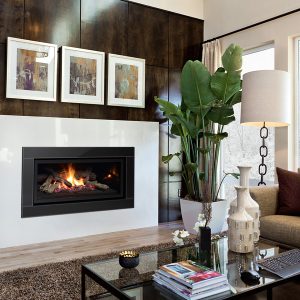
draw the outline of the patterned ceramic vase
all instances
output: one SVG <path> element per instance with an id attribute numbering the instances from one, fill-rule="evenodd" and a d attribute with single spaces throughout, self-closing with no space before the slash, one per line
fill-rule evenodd
<path id="1" fill-rule="evenodd" d="M 240 173 L 240 186 L 242 187 L 246 187 L 247 189 L 246 193 L 247 193 L 246 199 L 245 202 L 245 208 L 247 212 L 251 215 L 254 221 L 254 242 L 258 242 L 260 234 L 260 229 L 259 231 L 260 223 L 259 219 L 260 215 L 260 212 L 258 203 L 254 200 L 252 198 L 250 195 L 249 190 L 249 176 L 251 168 L 251 167 L 242 166 L 238 166 Z M 229 213 L 230 215 L 236 212 L 237 208 L 237 199 L 234 199 L 231 203 Z"/>
<path id="2" fill-rule="evenodd" d="M 237 207 L 236 212 L 229 216 L 228 221 L 228 245 L 230 250 L 235 252 L 242 253 L 248 253 L 254 251 L 254 242 L 253 238 L 254 232 L 254 223 L 253 219 L 250 214 L 248 214 L 245 208 L 247 197 L 247 188 L 243 187 L 236 187 L 237 195 Z"/>

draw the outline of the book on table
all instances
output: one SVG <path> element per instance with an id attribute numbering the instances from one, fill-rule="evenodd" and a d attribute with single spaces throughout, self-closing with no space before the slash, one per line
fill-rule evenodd
<path id="1" fill-rule="evenodd" d="M 160 267 L 153 276 L 153 280 L 157 283 L 171 290 L 184 298 L 193 300 L 200 299 L 221 293 L 231 290 L 226 276 L 220 273 L 191 261 L 183 261 L 181 262 L 168 264 Z"/>

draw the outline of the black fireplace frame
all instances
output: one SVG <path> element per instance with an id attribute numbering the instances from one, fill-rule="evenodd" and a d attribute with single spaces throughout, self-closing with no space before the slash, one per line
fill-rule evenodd
<path id="1" fill-rule="evenodd" d="M 63 214 L 77 213 L 108 210 L 134 208 L 134 157 L 135 151 L 134 147 L 22 147 L 22 185 L 21 208 L 21 218 L 44 216 Z M 38 204 L 34 203 L 34 194 L 35 192 L 33 188 L 35 180 L 35 160 L 54 159 L 78 159 L 91 158 L 95 159 L 100 158 L 125 158 L 125 189 L 123 198 L 111 199 L 103 199 L 80 202 L 68 202 L 45 204 Z"/>

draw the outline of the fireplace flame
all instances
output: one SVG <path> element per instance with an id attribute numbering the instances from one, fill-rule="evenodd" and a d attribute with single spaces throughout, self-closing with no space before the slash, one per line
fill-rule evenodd
<path id="1" fill-rule="evenodd" d="M 115 177 L 118 177 L 119 175 L 118 171 L 116 167 L 112 167 L 114 168 L 111 168 L 109 172 L 104 178 L 104 180 L 110 180 Z"/>
<path id="2" fill-rule="evenodd" d="M 65 176 L 67 177 L 65 179 L 73 185 L 71 186 L 81 186 L 85 185 L 84 180 L 83 178 L 76 179 L 75 174 L 76 171 L 72 164 L 69 164 L 68 167 L 68 169 Z"/>

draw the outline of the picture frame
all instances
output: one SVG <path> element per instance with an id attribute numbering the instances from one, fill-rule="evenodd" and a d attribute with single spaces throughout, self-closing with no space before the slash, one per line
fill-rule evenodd
<path id="1" fill-rule="evenodd" d="M 56 101 L 57 64 L 57 45 L 9 37 L 7 38 L 7 65 L 6 98 L 21 99 L 47 101 Z"/>
<path id="2" fill-rule="evenodd" d="M 61 102 L 77 103 L 84 104 L 89 104 L 104 105 L 104 88 L 105 66 L 105 53 L 97 51 L 63 46 L 62 49 L 61 97 Z"/>
<path id="3" fill-rule="evenodd" d="M 145 108 L 145 59 L 131 57 L 118 55 L 114 54 L 109 54 L 108 71 L 108 84 L 107 101 L 107 105 L 114 106 L 118 106 L 140 108 Z"/>

